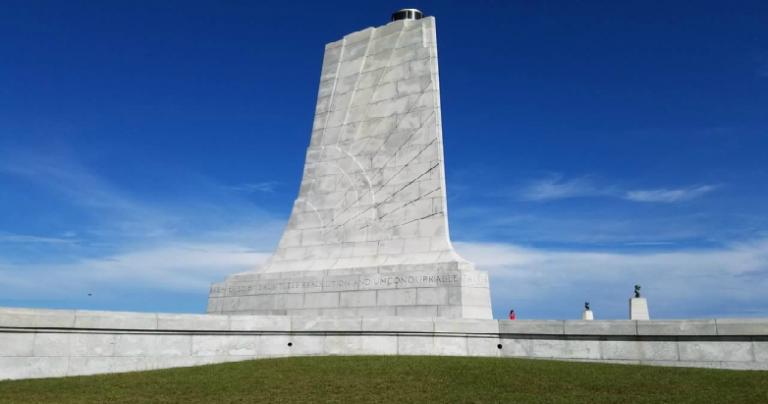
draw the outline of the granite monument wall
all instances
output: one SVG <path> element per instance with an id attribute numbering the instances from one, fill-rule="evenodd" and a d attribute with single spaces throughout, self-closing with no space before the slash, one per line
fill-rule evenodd
<path id="1" fill-rule="evenodd" d="M 168 368 L 264 358 L 313 355 L 440 355 L 531 358 L 653 365 L 768 370 L 768 319 L 570 321 L 492 320 L 380 317 L 374 318 L 320 318 L 276 316 L 169 314 L 2 308 L 0 312 L 0 379 L 15 379 L 83 375 Z"/>

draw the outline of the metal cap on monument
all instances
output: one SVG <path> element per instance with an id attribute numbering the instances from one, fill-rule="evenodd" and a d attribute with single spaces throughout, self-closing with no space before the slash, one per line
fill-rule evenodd
<path id="1" fill-rule="evenodd" d="M 423 18 L 423 14 L 420 10 L 413 8 L 406 8 L 398 10 L 391 15 L 391 21 L 406 20 L 418 20 Z"/>

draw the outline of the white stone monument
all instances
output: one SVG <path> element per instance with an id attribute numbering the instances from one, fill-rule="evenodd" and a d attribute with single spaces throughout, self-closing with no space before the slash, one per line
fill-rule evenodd
<path id="1" fill-rule="evenodd" d="M 647 301 L 646 298 L 641 297 L 639 292 L 640 290 L 640 285 L 635 285 L 635 292 L 634 297 L 630 298 L 629 302 L 630 320 L 648 320 L 650 319 Z"/>
<path id="2" fill-rule="evenodd" d="M 589 302 L 585 302 L 583 314 L 582 312 L 582 320 L 594 320 L 594 315 L 590 307 L 590 306 Z"/>
<path id="3" fill-rule="evenodd" d="M 224 313 L 346 316 L 405 316 L 462 318 L 492 318 L 487 273 L 475 270 L 474 265 L 460 257 L 453 249 L 448 231 L 435 23 L 434 17 L 424 17 L 416 10 L 400 10 L 389 24 L 354 32 L 326 45 L 312 133 L 298 197 L 276 251 L 262 268 L 233 275 L 211 287 L 207 312 Z"/>

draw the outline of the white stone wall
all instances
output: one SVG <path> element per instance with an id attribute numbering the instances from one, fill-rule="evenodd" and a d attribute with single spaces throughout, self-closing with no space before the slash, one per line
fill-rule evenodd
<path id="1" fill-rule="evenodd" d="M 105 312 L 0 308 L 0 380 L 94 374 L 187 366 L 262 358 L 315 355 L 444 355 L 535 358 L 654 365 L 768 370 L 768 319 L 739 319 L 651 321 L 526 321 L 380 317 L 334 318 Z"/>
<path id="2" fill-rule="evenodd" d="M 226 282 L 212 285 L 209 297 L 208 312 L 214 314 L 240 314 L 347 317 L 374 316 L 440 317 L 445 318 L 492 318 L 487 273 L 461 269 L 457 263 L 440 263 L 442 264 L 383 267 L 276 273 L 247 273 L 230 277 Z"/>
<path id="3" fill-rule="evenodd" d="M 353 33 L 326 46 L 311 141 L 307 152 L 301 187 L 287 227 L 273 257 L 260 272 L 304 271 L 461 261 L 450 244 L 447 223 L 436 40 L 434 17 L 418 20 L 403 20 Z"/>

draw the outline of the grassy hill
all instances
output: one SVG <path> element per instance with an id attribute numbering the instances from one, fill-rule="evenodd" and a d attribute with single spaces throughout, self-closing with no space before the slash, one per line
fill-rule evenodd
<path id="1" fill-rule="evenodd" d="M 105 402 L 114 403 L 159 402 L 210 403 L 217 402 L 474 402 L 610 402 L 737 403 L 768 403 L 768 372 L 673 368 L 515 359 L 448 357 L 296 357 L 122 374 L 0 382 L 0 402 L 53 402 L 58 403 Z"/>

